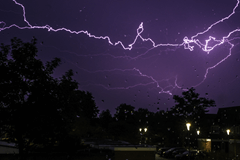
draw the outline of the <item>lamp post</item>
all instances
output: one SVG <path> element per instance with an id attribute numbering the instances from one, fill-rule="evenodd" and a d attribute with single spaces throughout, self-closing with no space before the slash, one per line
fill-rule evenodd
<path id="1" fill-rule="evenodd" d="M 230 133 L 230 129 L 227 129 L 226 131 L 229 136 Z"/>
<path id="2" fill-rule="evenodd" d="M 144 129 L 144 132 L 147 132 L 147 128 L 142 129 L 144 128 L 139 128 L 140 133 L 141 137 L 140 142 L 141 145 L 142 137 L 143 133 L 142 133 Z M 146 141 L 146 136 L 145 138 L 145 143 Z"/>
<path id="3" fill-rule="evenodd" d="M 144 132 L 146 133 L 147 132 L 147 128 L 144 128 Z M 145 134 L 145 143 L 146 145 L 147 138 Z"/>
<path id="4" fill-rule="evenodd" d="M 226 131 L 228 136 L 229 134 L 230 136 L 230 129 L 228 129 Z M 228 148 L 228 159 L 230 157 L 229 146 Z M 229 137 L 228 140 L 228 146 L 230 142 L 229 141 Z"/>
<path id="5" fill-rule="evenodd" d="M 198 131 L 197 129 L 197 135 L 201 134 L 200 133 L 199 129 Z"/>
<path id="6" fill-rule="evenodd" d="M 141 134 L 142 128 L 139 128 L 140 135 L 140 139 L 139 144 L 141 144 L 142 136 L 142 132 Z"/>
<path id="7" fill-rule="evenodd" d="M 189 134 L 191 123 L 186 123 L 186 125 L 188 132 L 188 142 L 189 148 L 189 152 L 188 157 L 189 155 L 189 160 L 190 160 L 190 139 Z"/>
<path id="8" fill-rule="evenodd" d="M 187 128 L 188 132 L 190 129 L 191 123 L 186 123 Z"/>
<path id="9" fill-rule="evenodd" d="M 144 128 L 144 132 L 147 132 L 147 128 Z M 140 133 L 142 130 L 142 128 L 139 128 Z"/>
<path id="10" fill-rule="evenodd" d="M 197 148 L 199 148 L 199 144 L 198 139 L 197 137 Z M 200 131 L 200 130 L 197 130 L 197 134 L 199 137 Z"/>

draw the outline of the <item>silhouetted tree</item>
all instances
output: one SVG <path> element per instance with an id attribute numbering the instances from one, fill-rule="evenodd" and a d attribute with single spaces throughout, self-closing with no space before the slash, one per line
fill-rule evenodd
<path id="1" fill-rule="evenodd" d="M 0 123 L 2 131 L 2 136 L 5 136 L 10 141 L 17 143 L 20 155 L 35 146 L 52 146 L 56 144 L 56 142 L 61 142 L 68 138 L 70 132 L 76 128 L 76 122 L 79 118 L 84 116 L 90 119 L 96 117 L 98 111 L 91 93 L 78 90 L 78 83 L 72 79 L 73 73 L 71 69 L 58 79 L 51 77 L 54 70 L 60 63 L 60 59 L 56 58 L 45 65 L 37 57 L 36 39 L 34 37 L 31 42 L 24 43 L 19 39 L 15 38 L 11 40 L 11 45 L 7 45 L 1 44 L 0 49 L 0 68 L 1 72 L 0 87 Z"/>
<path id="2" fill-rule="evenodd" d="M 116 140 L 123 140 L 127 141 L 131 143 L 136 143 L 138 140 L 136 136 L 138 133 L 138 127 L 136 124 L 136 118 L 134 114 L 135 110 L 134 112 L 135 107 L 125 104 L 121 104 L 116 108 L 116 112 L 114 115 L 114 121 L 112 121 L 109 125 L 109 132 L 113 137 Z"/>
<path id="3" fill-rule="evenodd" d="M 105 110 L 104 110 L 100 113 L 99 118 L 100 123 L 101 127 L 105 129 L 106 130 L 108 130 L 109 124 L 110 123 L 113 121 L 113 118 L 111 114 L 109 109 Z"/>
<path id="4" fill-rule="evenodd" d="M 0 58 L 1 56 L 0 66 L 2 73 L 2 77 L 0 81 L 0 85 L 1 91 L 0 90 L 1 116 L 1 124 L 3 133 L 8 137 L 10 141 L 15 141 L 18 145 L 20 154 L 27 150 L 27 148 L 32 141 L 31 141 L 29 136 L 37 133 L 40 142 L 45 144 L 46 138 L 51 138 L 45 134 L 53 133 L 50 130 L 54 130 L 56 127 L 50 126 L 51 122 L 56 120 L 60 122 L 53 112 L 52 108 L 46 106 L 53 105 L 53 101 L 50 101 L 52 87 L 56 87 L 56 82 L 50 75 L 56 67 L 60 64 L 60 59 L 55 59 L 44 66 L 42 62 L 38 59 L 36 59 L 37 48 L 36 47 L 36 39 L 34 39 L 29 43 L 24 43 L 19 39 L 15 38 L 11 40 L 11 45 L 1 45 Z M 38 131 L 43 131 L 43 126 L 46 129 L 51 129 L 43 134 Z M 49 124 L 43 123 L 51 119 Z M 35 109 L 38 108 L 38 111 Z"/>
<path id="5" fill-rule="evenodd" d="M 140 129 L 141 128 L 149 126 L 153 120 L 154 113 L 149 111 L 146 107 L 145 109 L 143 108 L 139 108 L 136 112 L 135 110 L 135 115 L 136 119 L 139 124 Z"/>
<path id="6" fill-rule="evenodd" d="M 177 116 L 190 117 L 190 116 L 192 117 L 204 115 L 207 111 L 208 112 L 207 108 L 216 106 L 215 105 L 215 101 L 200 97 L 198 93 L 196 93 L 194 88 L 190 88 L 189 90 L 182 93 L 183 96 L 174 95 L 173 98 L 174 99 L 176 104 L 175 106 L 171 108 L 171 113 Z"/>
<path id="7" fill-rule="evenodd" d="M 130 105 L 128 105 L 124 103 L 125 104 L 119 104 L 121 105 L 116 108 L 116 113 L 114 114 L 114 118 L 118 121 L 125 121 L 129 123 L 134 123 L 134 109 L 136 108 Z"/>
<path id="8" fill-rule="evenodd" d="M 168 134 L 168 129 L 171 123 L 171 120 L 170 122 L 169 117 L 167 113 L 163 110 L 160 111 L 156 112 L 153 116 L 153 122 L 152 120 L 151 125 L 152 131 L 153 131 L 155 136 L 153 138 L 153 142 L 158 143 L 163 146 L 167 144 L 164 144 L 165 140 L 166 142 L 166 137 L 170 136 Z"/>
<path id="9" fill-rule="evenodd" d="M 173 98 L 175 101 L 176 105 L 172 107 L 170 113 L 172 116 L 172 129 L 173 127 L 175 133 L 182 133 L 178 135 L 174 135 L 176 136 L 184 138 L 184 133 L 186 134 L 187 129 L 186 126 L 186 122 L 190 122 L 191 124 L 191 133 L 193 130 L 194 135 L 196 135 L 196 130 L 204 127 L 203 118 L 204 120 L 204 114 L 208 112 L 207 108 L 216 106 L 215 105 L 215 101 L 207 98 L 199 97 L 199 94 L 195 92 L 195 88 L 191 88 L 187 91 L 182 92 L 182 96 L 174 95 Z"/>

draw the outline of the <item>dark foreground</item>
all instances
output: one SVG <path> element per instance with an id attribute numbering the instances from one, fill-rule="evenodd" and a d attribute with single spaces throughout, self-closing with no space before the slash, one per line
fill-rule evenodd
<path id="1" fill-rule="evenodd" d="M 22 159 L 27 160 L 106 160 L 106 155 L 104 154 L 98 154 L 80 155 L 73 155 L 58 153 L 45 154 L 43 153 L 39 153 L 37 154 L 30 154 L 23 157 L 22 158 Z M 0 154 L 0 160 L 19 160 L 20 158 L 20 157 L 17 153 L 16 155 L 12 154 Z"/>

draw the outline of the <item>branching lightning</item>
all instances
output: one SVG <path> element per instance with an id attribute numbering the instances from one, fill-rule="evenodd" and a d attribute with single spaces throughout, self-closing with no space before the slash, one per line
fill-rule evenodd
<path id="1" fill-rule="evenodd" d="M 212 24 L 205 30 L 196 34 L 189 39 L 189 38 L 185 36 L 181 44 L 173 44 L 169 43 L 163 44 L 157 44 L 150 38 L 145 38 L 141 36 L 144 30 L 143 23 L 142 21 L 136 31 L 138 32 L 136 36 L 131 44 L 125 45 L 120 41 L 112 42 L 109 36 L 96 36 L 92 34 L 87 31 L 82 30 L 78 31 L 74 31 L 70 29 L 64 28 L 53 28 L 49 25 L 39 26 L 34 26 L 27 20 L 26 16 L 26 12 L 25 8 L 23 4 L 19 3 L 15 0 L 13 0 L 14 3 L 22 8 L 23 14 L 23 21 L 28 25 L 21 27 L 16 24 L 12 24 L 7 27 L 6 22 L 0 21 L 0 32 L 9 29 L 13 27 L 20 29 L 45 29 L 48 31 L 56 32 L 61 31 L 65 31 L 71 34 L 84 34 L 91 38 L 107 40 L 110 45 L 115 46 L 119 45 L 125 50 L 131 50 L 138 39 L 140 39 L 144 42 L 148 41 L 152 43 L 152 47 L 145 52 L 135 57 L 123 56 L 119 56 L 118 58 L 125 58 L 136 59 L 146 54 L 151 50 L 158 47 L 183 47 L 188 50 L 193 51 L 195 45 L 202 49 L 204 53 L 208 54 L 212 51 L 217 47 L 225 43 L 229 44 L 231 46 L 229 52 L 227 56 L 212 66 L 207 68 L 203 78 L 200 83 L 195 85 L 195 87 L 198 86 L 204 82 L 210 70 L 216 67 L 230 57 L 232 49 L 234 46 L 229 39 L 232 34 L 240 31 L 240 29 L 236 29 L 230 32 L 225 36 L 220 39 L 216 39 L 215 37 L 211 36 L 202 43 L 197 37 L 206 33 L 210 30 L 215 26 L 230 18 L 236 12 L 236 8 L 239 6 L 240 0 L 237 0 L 237 2 L 231 13 L 227 16 L 219 20 Z M 155 84 L 158 89 L 160 89 L 159 93 L 166 93 L 171 95 L 171 89 L 169 90 L 166 88 L 180 88 L 186 90 L 181 87 L 177 84 L 177 75 L 175 78 L 175 84 L 165 87 L 161 87 L 159 83 L 162 81 L 168 81 L 168 79 L 162 80 L 161 81 L 157 80 L 152 76 L 142 73 L 138 68 L 124 69 L 101 70 L 97 71 L 89 71 L 85 69 L 79 68 L 87 72 L 91 73 L 104 72 L 112 72 L 116 71 L 127 72 L 135 72 L 141 76 L 146 78 L 151 81 L 148 83 L 142 83 L 131 86 L 126 87 L 122 87 L 110 88 L 103 85 L 99 85 L 107 89 L 126 89 L 133 88 L 139 86 L 145 86 Z M 214 42 L 214 46 L 209 45 L 210 42 Z"/>

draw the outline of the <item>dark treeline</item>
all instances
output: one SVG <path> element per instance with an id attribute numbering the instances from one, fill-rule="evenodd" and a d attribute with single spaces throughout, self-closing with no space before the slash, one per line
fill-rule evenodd
<path id="1" fill-rule="evenodd" d="M 65 74 L 58 78 L 54 78 L 52 75 L 54 71 L 61 63 L 60 59 L 56 58 L 45 64 L 37 57 L 36 39 L 34 37 L 31 42 L 24 42 L 17 38 L 13 38 L 10 45 L 1 44 L 0 53 L 0 68 L 1 72 L 0 85 L 0 126 L 2 139 L 18 144 L 20 154 L 22 154 L 43 149 L 49 152 L 54 150 L 74 152 L 81 147 L 81 139 L 86 138 L 122 140 L 135 144 L 144 143 L 151 144 L 174 145 L 185 146 L 186 126 L 186 122 L 192 123 L 191 132 L 194 133 L 197 129 L 201 129 L 201 135 L 207 134 L 207 125 L 203 119 L 208 107 L 215 106 L 215 101 L 204 98 L 200 98 L 198 93 L 196 93 L 194 88 L 184 92 L 182 96 L 172 96 L 177 104 L 168 111 L 162 110 L 154 113 L 145 108 L 140 108 L 136 110 L 135 107 L 123 103 L 116 107 L 114 115 L 108 110 L 99 111 L 95 103 L 94 98 L 91 93 L 79 90 L 77 82 L 72 78 L 73 74 L 72 70 L 67 71 Z M 143 128 L 147 128 L 146 133 Z"/>
<path id="2" fill-rule="evenodd" d="M 99 122 L 102 129 L 104 138 L 108 138 L 118 140 L 124 140 L 134 144 L 139 144 L 139 142 L 149 144 L 160 144 L 164 146 L 172 146 L 177 145 L 182 146 L 186 145 L 186 140 L 187 132 L 186 123 L 191 123 L 191 132 L 194 140 L 197 136 L 197 130 L 200 130 L 202 136 L 206 136 L 208 133 L 210 124 L 208 124 L 205 115 L 207 111 L 207 108 L 215 106 L 215 101 L 204 98 L 199 97 L 199 93 L 195 93 L 195 89 L 192 88 L 187 91 L 183 92 L 183 95 L 181 96 L 174 95 L 173 98 L 177 104 L 168 111 L 161 110 L 157 112 L 151 112 L 145 108 L 140 108 L 136 110 L 132 105 L 122 104 L 116 108 L 115 114 L 112 117 L 109 110 L 103 110 L 99 117 Z M 143 129 L 147 128 L 146 133 Z M 142 130 L 140 131 L 140 127 Z"/>

